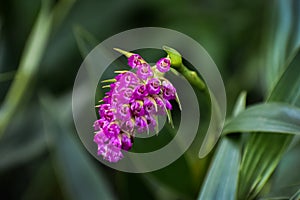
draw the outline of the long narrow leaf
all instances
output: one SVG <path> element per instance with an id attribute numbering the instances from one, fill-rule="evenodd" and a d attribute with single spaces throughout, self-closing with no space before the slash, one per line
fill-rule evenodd
<path id="1" fill-rule="evenodd" d="M 56 113 L 60 113 L 57 107 L 53 106 L 52 100 L 44 96 L 41 100 L 43 111 L 43 116 L 45 127 L 46 136 L 47 136 L 51 154 L 53 159 L 53 163 L 57 170 L 57 174 L 62 183 L 63 191 L 67 191 L 67 196 L 75 200 L 83 200 L 91 198 L 94 199 L 114 199 L 114 196 L 111 191 L 100 170 L 95 168 L 86 154 L 80 146 L 71 135 L 69 128 L 65 124 L 66 119 L 58 118 Z"/>
<path id="2" fill-rule="evenodd" d="M 24 50 L 17 73 L 8 93 L 2 106 L 0 112 L 0 137 L 4 132 L 7 126 L 15 113 L 24 100 L 25 97 L 29 97 L 25 93 L 28 92 L 28 88 L 34 77 L 37 72 L 38 67 L 47 43 L 50 34 L 53 16 L 50 9 L 50 5 L 49 1 L 44 1 L 39 15 L 36 21 L 27 43 Z"/>
<path id="3" fill-rule="evenodd" d="M 259 132 L 257 131 L 266 132 L 286 133 L 295 134 L 300 134 L 300 108 L 286 104 L 280 103 L 267 103 L 265 104 L 261 104 L 253 106 L 240 113 L 239 115 L 227 123 L 224 128 L 223 133 L 250 132 Z"/>
<path id="4" fill-rule="evenodd" d="M 239 194 L 239 198 L 244 199 L 252 199 L 256 197 L 275 169 L 290 143 L 292 139 L 292 135 L 280 134 L 274 134 L 252 133 L 246 144 L 242 161 L 240 175 Z M 298 106 L 300 101 L 300 89 L 299 85 L 300 81 L 300 70 L 298 63 L 299 56 L 298 54 L 293 63 L 289 65 L 285 72 L 279 80 L 272 92 L 268 100 L 271 102 L 284 102 Z M 281 129 L 285 130 L 282 126 Z"/>
<path id="5" fill-rule="evenodd" d="M 239 139 L 225 136 L 223 137 L 214 157 L 212 163 L 211 167 L 205 180 L 201 191 L 198 200 L 214 199 L 223 199 L 232 200 L 236 198 L 238 182 L 239 167 L 241 154 L 239 144 Z M 242 92 L 239 97 L 235 106 L 234 110 L 233 115 L 236 115 L 240 112 L 245 109 L 246 93 Z"/>

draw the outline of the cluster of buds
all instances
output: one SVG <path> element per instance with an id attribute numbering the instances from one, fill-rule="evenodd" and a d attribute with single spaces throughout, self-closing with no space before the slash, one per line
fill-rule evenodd
<path id="1" fill-rule="evenodd" d="M 135 135 L 145 132 L 154 131 L 158 132 L 158 126 L 157 115 L 168 115 L 170 122 L 170 111 L 172 107 L 170 100 L 178 100 L 176 90 L 172 84 L 164 77 L 164 73 L 170 70 L 171 61 L 169 57 L 161 58 L 154 66 L 150 66 L 140 55 L 124 51 L 119 49 L 114 49 L 128 57 L 128 65 L 134 70 L 128 71 L 115 71 L 119 74 L 113 79 L 102 81 L 112 83 L 106 86 L 110 88 L 105 97 L 101 100 L 102 104 L 97 106 L 100 118 L 94 122 L 94 128 L 96 132 L 94 137 L 94 141 L 98 146 L 98 155 L 101 155 L 106 160 L 110 162 L 117 162 L 123 158 L 122 150 L 128 151 L 132 148 Z"/>

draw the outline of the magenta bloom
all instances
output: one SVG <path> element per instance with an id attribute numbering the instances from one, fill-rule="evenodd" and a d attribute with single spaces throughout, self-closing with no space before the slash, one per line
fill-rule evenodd
<path id="1" fill-rule="evenodd" d="M 153 76 L 153 72 L 150 65 L 146 63 L 142 64 L 138 69 L 137 72 L 137 76 L 141 79 L 143 80 L 147 80 L 148 78 Z"/>
<path id="2" fill-rule="evenodd" d="M 134 119 L 130 119 L 128 120 L 123 122 L 121 127 L 124 132 L 131 133 L 134 131 L 135 121 Z"/>
<path id="3" fill-rule="evenodd" d="M 174 86 L 169 82 L 167 81 L 163 81 L 162 86 L 163 84 L 163 97 L 168 100 L 171 100 L 176 98 L 176 90 Z"/>
<path id="4" fill-rule="evenodd" d="M 156 109 L 155 110 L 156 105 L 154 104 L 156 104 L 155 100 L 149 97 L 144 99 L 144 104 L 143 104 L 145 112 L 149 114 L 150 114 L 154 113 Z"/>
<path id="5" fill-rule="evenodd" d="M 154 130 L 157 125 L 156 121 L 153 117 L 152 115 L 146 115 L 147 124 L 150 131 L 154 131 Z"/>
<path id="6" fill-rule="evenodd" d="M 122 154 L 120 146 L 121 142 L 117 142 L 116 140 L 118 139 L 114 138 L 109 139 L 103 132 L 100 131 L 96 133 L 94 137 L 94 142 L 98 145 L 98 149 L 97 153 L 98 155 L 102 155 L 104 159 L 110 162 L 118 162 L 119 160 L 123 158 L 123 154 Z"/>
<path id="7" fill-rule="evenodd" d="M 131 72 L 127 71 L 116 76 L 110 86 L 110 90 L 105 93 L 105 97 L 103 99 L 103 104 L 99 106 L 99 111 L 100 119 L 96 120 L 93 125 L 95 131 L 94 140 L 98 147 L 97 153 L 102 156 L 104 160 L 111 162 L 117 162 L 124 157 L 122 151 L 128 151 L 132 148 L 134 138 L 136 133 L 140 133 L 153 131 L 158 127 L 157 115 L 166 115 L 166 111 L 172 109 L 172 105 L 169 100 L 176 99 L 176 90 L 172 84 L 167 79 L 163 77 L 163 73 L 169 71 L 171 62 L 169 58 L 162 58 L 156 63 L 156 68 L 159 70 L 153 70 L 155 67 L 151 67 L 140 55 L 128 53 L 128 65 L 134 70 Z"/>
<path id="8" fill-rule="evenodd" d="M 148 93 L 152 95 L 157 94 L 161 93 L 160 92 L 161 87 L 161 83 L 159 79 L 157 78 L 152 78 L 154 79 L 150 79 L 147 83 L 146 86 Z"/>
<path id="9" fill-rule="evenodd" d="M 122 134 L 121 139 L 122 143 L 122 147 L 121 147 L 122 149 L 127 151 L 131 149 L 133 144 L 132 139 L 131 137 L 125 134 Z"/>
<path id="10" fill-rule="evenodd" d="M 171 60 L 168 58 L 161 58 L 156 64 L 157 69 L 161 72 L 164 73 L 170 70 Z"/>
<path id="11" fill-rule="evenodd" d="M 145 113 L 145 111 L 143 105 L 143 101 L 137 100 L 135 101 L 131 104 L 131 111 L 133 115 L 139 117 L 139 116 L 143 116 Z"/>
<path id="12" fill-rule="evenodd" d="M 117 114 L 116 112 L 117 119 L 124 121 L 131 119 L 132 113 L 131 115 L 130 105 L 128 104 L 122 104 L 121 106 L 120 104 L 117 110 Z"/>
<path id="13" fill-rule="evenodd" d="M 141 86 L 137 86 L 132 96 L 132 99 L 136 100 L 135 99 L 141 100 L 145 97 L 148 96 L 148 92 L 146 88 L 146 85 L 139 85 Z"/>
<path id="14" fill-rule="evenodd" d="M 128 59 L 128 65 L 133 68 L 137 68 L 142 64 L 143 60 L 141 56 L 137 54 L 135 54 L 131 55 Z"/>
<path id="15" fill-rule="evenodd" d="M 104 132 L 105 134 L 108 138 L 117 137 L 120 132 L 120 127 L 116 124 L 112 124 L 112 123 L 110 124 L 105 127 L 104 128 Z"/>
<path id="16" fill-rule="evenodd" d="M 140 133 L 141 133 L 147 130 L 148 129 L 147 120 L 145 117 L 136 117 L 136 124 L 135 124 L 137 128 L 137 132 Z"/>

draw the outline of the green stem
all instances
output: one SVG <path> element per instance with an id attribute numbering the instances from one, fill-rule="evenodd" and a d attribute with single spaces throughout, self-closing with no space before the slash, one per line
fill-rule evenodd
<path id="1" fill-rule="evenodd" d="M 204 83 L 197 73 L 197 72 L 194 71 L 187 68 L 182 62 L 182 58 L 180 54 L 175 49 L 165 46 L 163 46 L 163 48 L 167 53 L 171 61 L 172 68 L 174 69 L 181 74 L 194 86 L 200 90 L 204 90 L 206 88 Z"/>

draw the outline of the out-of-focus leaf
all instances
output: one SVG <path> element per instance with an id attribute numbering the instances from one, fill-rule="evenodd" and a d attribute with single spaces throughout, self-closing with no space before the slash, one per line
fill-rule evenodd
<path id="1" fill-rule="evenodd" d="M 238 183 L 239 167 L 241 155 L 240 151 L 239 140 L 236 138 L 225 136 L 220 143 L 218 148 L 212 161 L 212 164 L 210 168 L 206 178 L 203 184 L 198 200 L 215 199 L 225 199 L 232 200 L 236 199 L 237 189 Z M 233 112 L 233 116 L 237 115 L 240 112 L 245 109 L 246 99 L 246 92 L 242 92 L 238 98 Z"/>
<path id="2" fill-rule="evenodd" d="M 274 7 L 273 20 L 269 32 L 267 39 L 267 49 L 266 47 L 267 55 L 265 65 L 269 67 L 266 68 L 267 76 L 267 87 L 270 89 L 275 85 L 281 73 L 286 65 L 286 62 L 290 60 L 294 56 L 295 52 L 299 47 L 300 43 L 300 36 L 299 32 L 300 28 L 300 22 L 299 18 L 300 12 L 300 5 L 299 1 L 295 0 L 285 1 L 287 0 L 274 0 Z"/>
<path id="3" fill-rule="evenodd" d="M 98 44 L 97 39 L 90 33 L 80 26 L 75 26 L 74 29 L 74 33 L 78 47 L 83 58 L 85 58 L 90 51 Z"/>
<path id="4" fill-rule="evenodd" d="M 277 168 L 269 182 L 268 181 L 269 185 L 265 188 L 265 191 L 263 195 L 264 198 L 271 198 L 281 196 L 290 197 L 292 196 L 299 190 L 300 186 L 300 174 L 296 172 L 298 172 L 300 168 L 300 161 L 299 157 L 300 151 L 300 142 L 298 142 L 297 144 L 286 153 L 280 162 Z"/>
<path id="5" fill-rule="evenodd" d="M 192 193 L 194 192 L 196 188 L 194 186 L 194 180 L 192 176 L 191 169 L 187 160 L 186 156 L 181 156 L 180 158 L 170 165 L 164 168 L 157 171 L 152 172 L 148 174 L 149 177 L 154 179 L 178 196 L 184 199 L 188 199 L 192 198 L 194 194 Z M 174 177 L 176 177 L 176 180 L 181 180 L 179 181 L 175 181 Z"/>
<path id="6" fill-rule="evenodd" d="M 207 199 L 235 199 L 237 188 L 238 175 L 240 159 L 240 152 L 238 142 L 235 138 L 225 136 L 221 141 L 218 149 L 217 149 L 215 157 L 213 159 L 212 164 L 205 180 L 204 185 L 203 185 L 198 199 L 204 200 Z"/>
<path id="7" fill-rule="evenodd" d="M 22 197 L 23 200 L 40 199 L 46 200 L 59 199 L 63 199 L 63 195 L 61 190 L 57 181 L 57 177 L 55 176 L 55 172 L 53 166 L 51 165 L 51 161 L 48 156 L 45 161 L 41 162 L 40 166 L 39 167 L 34 174 L 32 178 L 27 184 L 28 186 Z"/>
<path id="8" fill-rule="evenodd" d="M 6 127 L 16 112 L 18 108 L 24 100 L 25 97 L 28 97 L 28 88 L 34 77 L 36 73 L 46 45 L 50 33 L 52 21 L 52 14 L 50 9 L 50 5 L 49 1 L 43 1 L 40 13 L 38 17 L 28 40 L 25 47 L 20 63 L 16 77 L 13 82 L 2 106 L 0 112 L 0 136 L 5 132 Z"/>
<path id="9" fill-rule="evenodd" d="M 242 112 L 226 124 L 224 128 L 223 133 L 250 132 L 255 132 L 259 131 L 266 132 L 287 133 L 294 134 L 300 134 L 300 108 L 286 104 L 280 103 L 267 103 L 265 104 L 261 104 L 253 106 L 249 108 Z"/>
<path id="10" fill-rule="evenodd" d="M 299 200 L 300 198 L 300 189 L 289 199 L 292 200 Z"/>
<path id="11" fill-rule="evenodd" d="M 203 185 L 200 193 L 199 200 L 213 199 L 223 199 L 234 200 L 236 196 L 238 179 L 238 175 L 240 159 L 240 152 L 238 142 L 234 139 L 230 137 L 225 136 L 221 141 L 212 162 L 213 162 Z"/>
<path id="12" fill-rule="evenodd" d="M 16 72 L 15 71 L 12 71 L 8 72 L 0 73 L 0 83 L 6 81 L 13 79 L 14 76 Z"/>
<path id="13" fill-rule="evenodd" d="M 62 22 L 65 18 L 76 1 L 77 0 L 61 0 L 57 3 L 58 5 L 54 8 L 53 12 L 54 12 L 53 26 L 53 30 L 57 29 L 61 24 Z"/>
<path id="14" fill-rule="evenodd" d="M 7 131 L 8 134 L 4 135 L 0 142 L 0 171 L 5 171 L 14 168 L 19 165 L 31 162 L 33 158 L 35 158 L 45 152 L 46 146 L 46 141 L 43 133 L 41 132 L 42 128 L 41 123 L 42 123 L 40 114 L 38 108 L 34 106 L 27 106 L 26 108 L 18 111 L 18 115 L 15 116 L 13 121 Z M 33 120 L 36 123 L 32 123 Z"/>
<path id="15" fill-rule="evenodd" d="M 100 170 L 97 170 L 83 150 L 73 137 L 71 132 L 65 123 L 65 120 L 60 118 L 58 114 L 59 110 L 53 106 L 51 102 L 55 100 L 42 96 L 41 101 L 44 113 L 43 117 L 45 126 L 45 130 L 49 146 L 53 159 L 53 164 L 55 165 L 57 174 L 62 183 L 63 190 L 67 191 L 67 195 L 73 199 L 80 200 L 84 200 L 88 198 L 99 199 L 114 199 L 114 196 L 103 176 Z"/>
<path id="16" fill-rule="evenodd" d="M 232 114 L 232 116 L 236 117 L 239 114 L 243 111 L 245 110 L 246 106 L 246 99 L 247 93 L 248 92 L 244 91 L 242 92 L 241 92 L 235 104 Z"/>
<path id="17" fill-rule="evenodd" d="M 272 133 L 274 134 L 258 133 L 252 133 L 246 144 L 241 165 L 239 189 L 239 198 L 244 199 L 253 199 L 261 190 L 277 166 L 279 162 L 289 145 L 293 137 L 290 135 Z M 299 106 L 300 100 L 300 89 L 299 85 L 300 81 L 300 69 L 298 65 L 300 56 L 299 53 L 292 63 L 287 68 L 274 89 L 273 90 L 268 100 L 270 102 L 284 102 L 292 105 Z"/>

